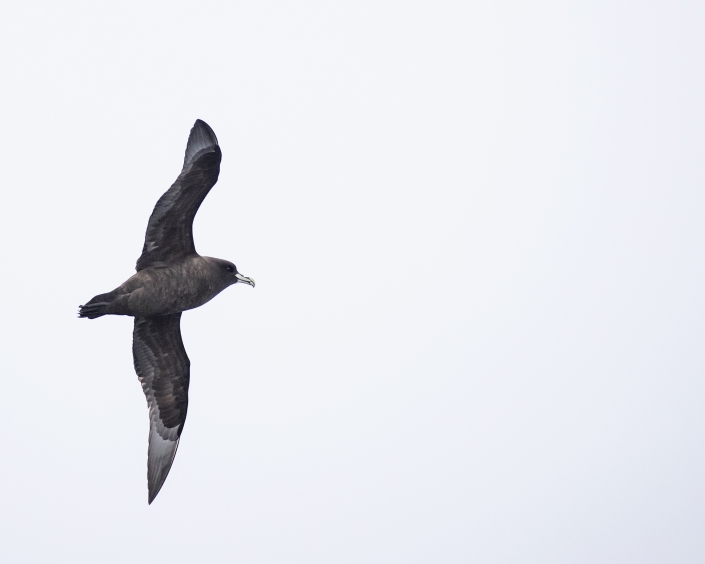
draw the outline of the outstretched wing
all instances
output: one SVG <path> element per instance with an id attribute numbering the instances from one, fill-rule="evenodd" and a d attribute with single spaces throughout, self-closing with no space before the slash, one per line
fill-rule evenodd
<path id="1" fill-rule="evenodd" d="M 183 345 L 180 330 L 180 313 L 163 316 L 147 318 L 135 318 L 133 337 L 133 354 L 135 369 L 141 383 L 148 402 L 150 423 L 148 455 L 148 503 L 152 502 L 160 490 L 168 474 L 175 456 L 181 434 L 187 414 L 190 362 Z"/>
<path id="2" fill-rule="evenodd" d="M 176 181 L 161 197 L 156 204 L 148 223 L 142 254 L 137 262 L 136 270 L 139 271 L 155 264 L 181 258 L 195 253 L 192 230 L 192 226 L 195 215 L 203 200 L 218 179 L 221 155 L 217 139 L 212 129 L 203 120 L 197 120 L 191 130 L 188 141 L 182 170 Z"/>

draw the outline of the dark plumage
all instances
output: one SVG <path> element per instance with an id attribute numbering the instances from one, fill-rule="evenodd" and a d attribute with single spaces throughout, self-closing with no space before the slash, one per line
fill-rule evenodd
<path id="1" fill-rule="evenodd" d="M 151 504 L 165 481 L 174 458 L 187 413 L 190 362 L 183 345 L 180 330 L 181 312 L 201 306 L 230 285 L 240 282 L 255 285 L 253 280 L 239 274 L 235 265 L 227 261 L 198 255 L 193 242 L 192 223 L 198 208 L 218 178 L 221 154 L 215 134 L 205 122 L 197 120 L 190 133 L 181 174 L 157 202 L 148 223 L 143 250 L 136 264 L 137 273 L 113 291 L 98 295 L 79 308 L 79 317 L 95 318 L 105 315 L 129 315 L 135 317 L 133 337 L 133 354 L 135 369 L 148 401 L 150 420 L 148 459 L 148 500 Z"/>

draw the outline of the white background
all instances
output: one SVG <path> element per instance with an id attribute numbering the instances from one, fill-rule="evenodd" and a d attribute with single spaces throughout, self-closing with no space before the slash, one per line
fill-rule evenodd
<path id="1" fill-rule="evenodd" d="M 705 9 L 699 2 L 323 2 L 17 2 L 3 6 L 0 22 L 2 254 L 0 441 L 0 556 L 7 563 L 239 562 L 244 563 L 700 563 L 705 561 L 705 266 L 704 189 Z M 153 205 L 179 174 L 189 129 L 197 117 L 209 122 L 218 136 L 224 154 L 219 181 L 195 218 L 196 245 L 200 253 L 232 260 L 258 287 L 234 286 L 205 306 L 182 316 L 183 339 L 192 362 L 189 414 L 173 469 L 154 505 L 146 505 L 147 406 L 131 364 L 131 318 L 76 319 L 77 306 L 131 276 Z"/>

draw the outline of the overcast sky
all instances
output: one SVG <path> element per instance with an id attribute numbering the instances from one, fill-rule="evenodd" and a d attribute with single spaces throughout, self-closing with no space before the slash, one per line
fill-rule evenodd
<path id="1" fill-rule="evenodd" d="M 0 454 L 0 552 L 7 563 L 153 563 L 232 562 L 257 564 L 698 563 L 705 561 L 705 166 L 705 5 L 686 1 L 483 2 L 260 2 L 17 2 L 4 6 L 0 24 L 2 215 Z M 235 286 L 182 318 L 183 339 L 192 364 L 189 413 L 174 466 L 154 505 L 146 505 L 147 405 L 131 363 L 132 318 L 76 319 L 76 306 L 119 285 L 134 272 L 151 208 L 179 174 L 189 130 L 197 117 L 213 126 L 223 150 L 221 176 L 194 221 L 197 251 L 233 261 L 257 286 Z"/>

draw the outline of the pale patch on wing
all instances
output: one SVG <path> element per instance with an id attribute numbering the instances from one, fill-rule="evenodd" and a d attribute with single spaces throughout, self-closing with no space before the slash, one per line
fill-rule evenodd
<path id="1" fill-rule="evenodd" d="M 157 425 L 151 420 L 149 437 L 148 458 L 148 502 L 150 505 L 159 492 L 167 477 L 175 457 L 179 442 L 178 428 L 166 429 L 163 437 L 157 430 Z"/>

